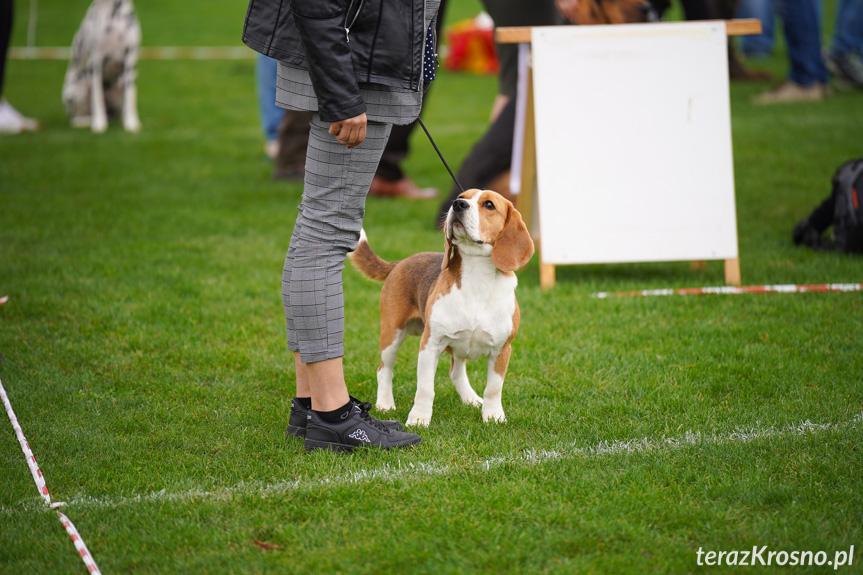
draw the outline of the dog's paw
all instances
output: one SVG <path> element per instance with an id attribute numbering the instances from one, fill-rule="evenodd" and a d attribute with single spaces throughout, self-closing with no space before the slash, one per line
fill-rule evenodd
<path id="1" fill-rule="evenodd" d="M 92 120 L 91 128 L 92 132 L 97 133 L 103 133 L 107 130 L 108 126 L 107 121 Z"/>
<path id="2" fill-rule="evenodd" d="M 131 133 L 139 133 L 141 129 L 141 123 L 136 117 L 135 119 L 124 121 L 124 127 L 125 131 Z"/>
<path id="3" fill-rule="evenodd" d="M 426 415 L 424 414 L 417 414 L 413 409 L 409 414 L 406 423 L 407 426 L 412 426 L 429 427 L 431 419 L 431 414 Z"/>
<path id="4" fill-rule="evenodd" d="M 70 119 L 70 125 L 74 128 L 91 128 L 92 120 L 90 116 L 77 116 Z"/>
<path id="5" fill-rule="evenodd" d="M 389 402 L 378 400 L 375 405 L 376 409 L 380 411 L 390 411 L 395 409 L 396 407 L 393 401 L 389 401 Z"/>
<path id="6" fill-rule="evenodd" d="M 506 423 L 506 417 L 504 412 L 502 408 L 495 410 L 483 410 L 482 417 L 483 417 L 483 421 L 487 423 L 491 421 L 501 423 Z"/>
<path id="7" fill-rule="evenodd" d="M 480 408 L 483 404 L 483 399 L 478 395 L 473 396 L 475 397 L 462 398 L 464 404 Z"/>

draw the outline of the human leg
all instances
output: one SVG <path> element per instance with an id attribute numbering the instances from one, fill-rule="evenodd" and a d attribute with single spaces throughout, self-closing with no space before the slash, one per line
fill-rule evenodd
<path id="1" fill-rule="evenodd" d="M 370 404 L 353 400 L 348 394 L 342 365 L 344 316 L 341 274 L 347 253 L 357 247 L 365 209 L 365 201 L 372 178 L 390 132 L 390 124 L 368 122 L 365 141 L 361 145 L 350 148 L 340 144 L 328 132 L 330 125 L 315 114 L 310 129 L 303 197 L 283 270 L 283 297 L 286 319 L 288 349 L 294 351 L 297 380 L 297 397 L 292 402 L 292 413 L 287 434 L 305 437 L 306 450 L 324 449 L 347 450 L 362 446 L 394 448 L 418 444 L 422 441 L 418 435 L 400 431 L 398 422 L 383 422 L 369 416 Z M 308 415 L 304 434 L 294 415 L 302 411 Z M 310 397 L 309 411 L 300 401 Z"/>
<path id="2" fill-rule="evenodd" d="M 821 23 L 819 5 L 815 0 L 781 0 L 777 6 L 781 15 L 790 63 L 789 79 L 800 86 L 810 86 L 816 83 L 825 84 L 828 80 L 828 73 L 821 54 L 820 27 Z"/>
<path id="3" fill-rule="evenodd" d="M 3 94 L 3 90 L 5 74 L 5 67 L 8 49 L 11 38 L 11 34 L 13 14 L 13 0 L 0 0 L 0 98 Z"/>
<path id="4" fill-rule="evenodd" d="M 863 0 L 840 0 L 837 12 L 834 32 L 827 61 L 828 68 L 837 79 L 840 84 L 850 84 L 859 89 L 863 88 Z"/>
<path id="5" fill-rule="evenodd" d="M 774 43 L 774 17 L 773 4 L 771 0 L 742 0 L 738 6 L 736 18 L 754 18 L 761 22 L 762 34 L 742 36 L 741 43 L 744 54 L 748 57 L 756 57 L 767 56 L 772 52 Z"/>
<path id="6" fill-rule="evenodd" d="M 278 129 L 278 147 L 272 178 L 278 180 L 301 180 L 304 174 L 305 156 L 308 143 L 309 126 L 312 118 L 313 112 L 288 110 L 283 110 L 282 119 Z"/>
<path id="7" fill-rule="evenodd" d="M 14 134 L 26 131 L 34 131 L 40 128 L 36 120 L 23 116 L 2 97 L 3 93 L 5 74 L 5 68 L 11 36 L 13 13 L 13 0 L 0 0 L 0 133 Z"/>
<path id="8" fill-rule="evenodd" d="M 344 321 L 341 276 L 347 252 L 356 248 L 364 214 L 366 194 L 390 130 L 390 125 L 370 122 L 365 140 L 361 145 L 350 149 L 337 143 L 328 133 L 329 124 L 315 115 L 311 124 L 307 157 L 304 192 L 286 261 L 283 277 L 283 296 L 286 314 L 289 349 L 300 352 L 303 363 L 313 363 L 343 356 L 342 330 Z"/>
<path id="9" fill-rule="evenodd" d="M 265 140 L 268 157 L 275 158 L 277 152 L 279 127 L 284 110 L 275 104 L 276 88 L 276 80 L 278 61 L 265 55 L 259 54 L 256 61 L 256 90 L 259 104 L 261 127 Z"/>
<path id="10" fill-rule="evenodd" d="M 405 174 L 401 167 L 401 163 L 406 159 L 410 152 L 409 141 L 411 135 L 418 122 L 416 121 L 407 125 L 395 125 L 382 155 L 370 188 L 370 195 L 382 197 L 399 197 L 415 199 L 430 199 L 436 197 L 439 192 L 434 188 L 419 188 L 411 178 Z"/>
<path id="11" fill-rule="evenodd" d="M 400 166 L 401 162 L 406 158 L 409 152 L 409 138 L 416 124 L 416 122 L 406 125 L 394 126 L 378 167 L 376 171 L 377 175 L 387 180 L 395 181 L 400 180 L 406 177 Z"/>
<path id="12" fill-rule="evenodd" d="M 830 94 L 829 75 L 821 50 L 820 27 L 820 0 L 778 0 L 776 4 L 777 11 L 782 19 L 789 61 L 788 79 L 778 87 L 770 91 L 758 95 L 752 100 L 756 104 L 769 104 L 807 101 L 812 102 L 821 100 Z"/>
<path id="13" fill-rule="evenodd" d="M 863 0 L 840 0 L 837 10 L 834 33 L 832 39 L 830 51 L 831 55 L 838 55 L 863 49 Z"/>

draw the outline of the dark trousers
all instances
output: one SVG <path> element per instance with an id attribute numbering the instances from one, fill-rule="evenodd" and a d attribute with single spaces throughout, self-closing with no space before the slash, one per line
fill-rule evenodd
<path id="1" fill-rule="evenodd" d="M 0 97 L 3 93 L 3 89 L 5 73 L 5 67 L 8 49 L 11 37 L 13 14 L 13 0 L 0 0 Z"/>
<path id="2" fill-rule="evenodd" d="M 409 139 L 417 124 L 416 120 L 409 125 L 394 125 L 386 147 L 375 175 L 387 180 L 396 181 L 406 177 L 401 167 L 401 163 L 409 155 Z M 442 46 L 442 27 L 446 9 L 447 0 L 441 0 L 436 23 L 436 35 L 438 39 L 438 47 Z M 430 87 L 435 82 L 431 82 L 424 95 L 423 100 L 427 98 Z"/>

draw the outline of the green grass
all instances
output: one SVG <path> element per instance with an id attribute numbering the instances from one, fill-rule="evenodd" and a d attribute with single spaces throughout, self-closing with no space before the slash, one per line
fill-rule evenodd
<path id="1" fill-rule="evenodd" d="M 301 443 L 284 439 L 294 368 L 284 345 L 280 276 L 301 186 L 271 182 L 258 127 L 252 62 L 141 62 L 140 73 L 141 135 L 126 135 L 116 124 L 101 137 L 67 128 L 59 97 L 65 62 L 11 61 L 6 95 L 16 107 L 46 124 L 41 133 L 0 138 L 0 294 L 10 298 L 0 309 L 0 375 L 55 500 L 62 500 L 104 573 L 470 573 L 672 573 L 699 572 L 695 551 L 748 549 L 839 551 L 856 545 L 854 565 L 839 572 L 861 572 L 863 494 L 860 414 L 863 410 L 863 297 L 860 293 L 593 299 L 592 292 L 722 284 L 721 263 L 694 271 L 685 263 L 564 267 L 553 292 L 540 291 L 536 258 L 520 275 L 521 328 L 504 391 L 507 424 L 483 424 L 478 410 L 462 405 L 440 364 L 434 419 L 420 448 L 401 453 L 305 454 Z M 744 284 L 863 282 L 863 258 L 798 250 L 790 242 L 791 227 L 829 193 L 830 176 L 841 162 L 860 153 L 863 95 L 840 93 L 824 103 L 760 109 L 748 102 L 765 84 L 731 86 L 740 257 Z M 54 515 L 43 510 L 12 429 L 0 419 L 0 573 L 83 573 L 83 566 Z M 493 78 L 442 73 L 427 105 L 425 120 L 452 165 L 458 165 L 482 131 L 496 87 Z M 212 3 L 212 20 L 200 3 L 140 3 L 145 39 L 151 45 L 233 44 L 243 3 Z M 433 226 L 437 203 L 371 199 L 365 225 L 376 249 L 390 260 L 443 246 Z M 345 271 L 347 351 L 345 365 L 352 394 L 374 399 L 379 286 Z M 419 131 L 406 167 L 420 185 L 449 189 L 449 177 Z M 402 349 L 397 367 L 395 417 L 404 420 L 412 403 L 417 341 L 412 338 Z M 60 17 L 61 3 L 43 3 L 41 45 L 61 45 L 70 40 L 79 18 Z M 175 38 L 154 23 L 159 13 L 184 31 Z M 785 67 L 780 54 L 762 64 L 779 76 Z M 27 4 L 19 2 L 16 43 L 20 44 Z M 483 384 L 478 363 L 469 372 L 476 388 Z M 803 420 L 834 426 L 797 430 Z M 459 3 L 452 14 L 470 14 L 470 3 Z M 196 15 L 182 26 L 181 10 Z"/>

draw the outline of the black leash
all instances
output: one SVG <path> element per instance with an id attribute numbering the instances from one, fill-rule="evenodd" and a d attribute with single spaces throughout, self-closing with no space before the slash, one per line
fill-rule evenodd
<path id="1" fill-rule="evenodd" d="M 463 194 L 465 191 L 446 161 L 443 156 L 425 125 L 419 117 L 418 121 L 441 160 L 456 185 Z"/>

